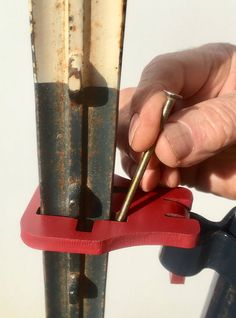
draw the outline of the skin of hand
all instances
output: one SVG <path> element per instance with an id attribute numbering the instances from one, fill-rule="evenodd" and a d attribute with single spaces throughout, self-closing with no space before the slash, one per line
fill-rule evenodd
<path id="1" fill-rule="evenodd" d="M 229 44 L 208 44 L 201 47 L 180 52 L 162 55 L 153 59 L 144 69 L 138 87 L 122 90 L 120 96 L 120 106 L 117 144 L 121 151 L 122 165 L 126 171 L 132 178 L 141 154 L 156 142 L 155 153 L 149 164 L 141 182 L 141 186 L 144 191 L 149 191 L 160 184 L 165 186 L 174 187 L 180 184 L 190 186 L 202 191 L 209 192 L 232 199 L 236 199 L 236 46 Z M 178 101 L 163 130 L 159 132 L 162 107 L 166 99 L 163 89 L 182 95 L 184 100 Z"/>

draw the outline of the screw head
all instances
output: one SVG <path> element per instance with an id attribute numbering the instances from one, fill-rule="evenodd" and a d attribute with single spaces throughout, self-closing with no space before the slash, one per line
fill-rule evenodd
<path id="1" fill-rule="evenodd" d="M 166 90 L 163 90 L 165 94 L 166 94 L 168 98 L 177 99 L 183 99 L 183 96 L 180 95 Z"/>
<path id="2" fill-rule="evenodd" d="M 76 206 L 76 200 L 72 199 L 69 201 L 69 205 L 71 209 L 72 208 Z"/>

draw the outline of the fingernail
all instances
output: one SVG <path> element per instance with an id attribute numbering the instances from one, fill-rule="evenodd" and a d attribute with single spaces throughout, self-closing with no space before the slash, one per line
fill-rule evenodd
<path id="1" fill-rule="evenodd" d="M 129 134 L 129 143 L 131 147 L 132 145 L 132 144 L 136 131 L 140 124 L 139 115 L 136 113 L 135 113 L 132 118 L 130 123 Z"/>
<path id="2" fill-rule="evenodd" d="M 175 156 L 177 160 L 181 160 L 185 158 L 192 152 L 194 144 L 193 141 L 191 130 L 185 125 L 181 123 L 168 123 L 170 124 L 166 124 L 163 132 L 164 136 L 168 142 L 171 149 Z"/>

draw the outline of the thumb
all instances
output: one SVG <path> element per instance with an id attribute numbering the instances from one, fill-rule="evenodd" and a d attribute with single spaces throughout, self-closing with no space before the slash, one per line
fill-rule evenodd
<path id="1" fill-rule="evenodd" d="M 212 156 L 236 142 L 236 92 L 216 98 L 208 100 L 187 108 L 181 110 L 173 114 L 169 119 L 158 139 L 156 147 L 156 153 L 159 159 L 165 164 L 171 167 L 175 167 L 180 166 L 185 167 L 193 165 L 202 161 Z"/>

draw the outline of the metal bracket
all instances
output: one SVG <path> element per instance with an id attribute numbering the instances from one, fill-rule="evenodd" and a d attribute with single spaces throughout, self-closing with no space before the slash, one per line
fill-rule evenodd
<path id="1" fill-rule="evenodd" d="M 211 268 L 220 274 L 229 284 L 236 285 L 236 277 L 235 273 L 236 263 L 236 208 L 234 208 L 219 222 L 212 222 L 194 213 L 190 213 L 191 218 L 199 222 L 200 223 L 201 231 L 197 246 L 191 249 L 186 249 L 170 247 L 164 247 L 160 255 L 160 261 L 165 268 L 177 275 L 184 276 L 191 276 L 195 275 L 205 268 Z"/>

